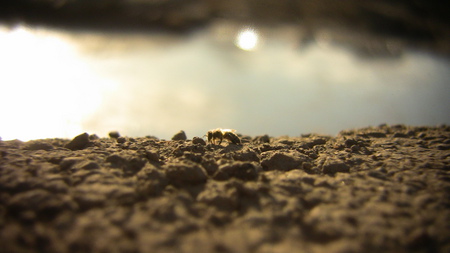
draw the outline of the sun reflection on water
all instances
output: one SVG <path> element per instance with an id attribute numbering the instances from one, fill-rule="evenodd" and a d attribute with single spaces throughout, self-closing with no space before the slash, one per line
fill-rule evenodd
<path id="1" fill-rule="evenodd" d="M 76 48 L 56 32 L 46 30 L 34 29 L 20 26 L 10 30 L 0 27 L 0 53 L 1 57 L 0 64 L 1 73 L 0 78 L 0 90 L 1 94 L 0 107 L 2 111 L 0 129 L 0 135 L 4 140 L 17 138 L 24 141 L 37 138 L 60 137 L 72 137 L 82 131 L 82 119 L 94 111 L 101 103 L 106 90 L 115 86 L 113 81 L 101 77 L 91 71 L 82 61 L 77 54 Z"/>
<path id="2" fill-rule="evenodd" d="M 253 28 L 248 27 L 244 27 L 244 28 L 240 30 L 236 37 L 235 41 L 235 45 L 239 48 L 246 51 L 252 51 L 256 49 L 260 41 L 259 34 L 257 30 Z"/>

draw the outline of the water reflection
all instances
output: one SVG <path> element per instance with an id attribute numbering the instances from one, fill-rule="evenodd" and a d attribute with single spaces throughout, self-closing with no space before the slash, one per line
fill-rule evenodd
<path id="1" fill-rule="evenodd" d="M 249 44 L 257 45 L 259 36 L 264 33 L 264 46 L 250 54 L 234 46 L 236 35 L 243 31 L 241 27 L 219 25 L 184 36 L 169 34 L 106 34 L 35 29 L 20 27 L 11 30 L 0 28 L 1 107 L 2 111 L 0 135 L 4 140 L 18 138 L 23 140 L 50 137 L 71 137 L 84 131 L 104 136 L 111 130 L 118 130 L 122 135 L 135 136 L 152 135 L 167 139 L 182 128 L 191 137 L 204 135 L 207 130 L 219 127 L 236 129 L 242 133 L 253 135 L 265 134 L 294 136 L 309 132 L 335 134 L 342 129 L 387 123 L 401 123 L 419 125 L 449 124 L 448 110 L 450 110 L 448 60 L 410 51 L 395 59 L 378 58 L 374 59 L 360 58 L 346 49 L 324 41 L 302 44 L 302 33 L 288 28 L 269 30 L 260 29 L 253 35 L 249 34 Z"/>
<path id="2" fill-rule="evenodd" d="M 77 53 L 75 46 L 68 43 L 63 34 L 43 29 L 30 29 L 22 26 L 11 30 L 1 27 L 0 32 L 0 91 L 1 95 L 0 106 L 2 110 L 0 129 L 0 135 L 4 140 L 18 138 L 24 140 L 51 137 L 66 137 L 75 135 L 83 131 L 83 120 L 100 106 L 103 97 L 109 89 L 115 86 L 115 82 L 99 76 L 83 62 Z"/>
<path id="3" fill-rule="evenodd" d="M 255 50 L 259 42 L 259 35 L 256 29 L 249 27 L 243 27 L 239 32 L 236 37 L 235 41 L 235 45 L 239 48 L 246 51 L 251 51 Z"/>

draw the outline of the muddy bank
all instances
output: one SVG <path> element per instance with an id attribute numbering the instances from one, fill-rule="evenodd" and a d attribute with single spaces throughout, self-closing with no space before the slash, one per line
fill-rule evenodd
<path id="1" fill-rule="evenodd" d="M 171 140 L 161 140 L 151 136 L 139 138 L 121 137 L 119 133 L 111 133 L 111 138 L 99 138 L 94 135 L 83 134 L 71 140 L 51 139 L 28 141 L 0 141 L 0 252 L 449 252 L 450 216 L 450 126 L 431 127 L 384 126 L 344 131 L 335 137 L 310 134 L 297 137 L 241 136 L 242 145 L 223 143 L 219 145 L 208 144 L 202 139 L 179 133 Z"/>

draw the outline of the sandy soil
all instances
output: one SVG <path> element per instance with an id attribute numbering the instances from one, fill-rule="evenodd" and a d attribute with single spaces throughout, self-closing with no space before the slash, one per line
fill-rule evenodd
<path id="1" fill-rule="evenodd" d="M 186 135 L 179 133 L 170 142 L 152 137 L 136 138 L 120 137 L 118 133 L 109 138 L 100 139 L 93 135 L 83 134 L 71 140 L 51 139 L 28 141 L 0 141 L 0 252 L 450 252 L 450 126 L 431 127 L 383 126 L 343 131 L 335 137 L 310 134 L 297 137 L 241 136 L 243 146 L 225 143 L 218 145 L 207 144 L 200 137 L 186 140 Z"/>

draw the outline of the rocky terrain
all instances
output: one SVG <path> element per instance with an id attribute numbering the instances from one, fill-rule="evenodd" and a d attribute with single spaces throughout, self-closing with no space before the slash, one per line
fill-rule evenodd
<path id="1" fill-rule="evenodd" d="M 450 126 L 424 127 L 380 125 L 382 126 L 343 131 L 335 137 L 309 134 L 298 137 L 241 136 L 242 145 L 229 144 L 213 145 L 198 137 L 187 139 L 184 132 L 177 133 L 172 140 L 162 140 L 151 136 L 139 138 L 122 137 L 116 132 L 110 133 L 111 138 L 99 138 L 95 135 L 81 134 L 72 140 L 48 139 L 28 141 L 0 141 L 0 252 L 256 252 L 450 252 Z"/>

